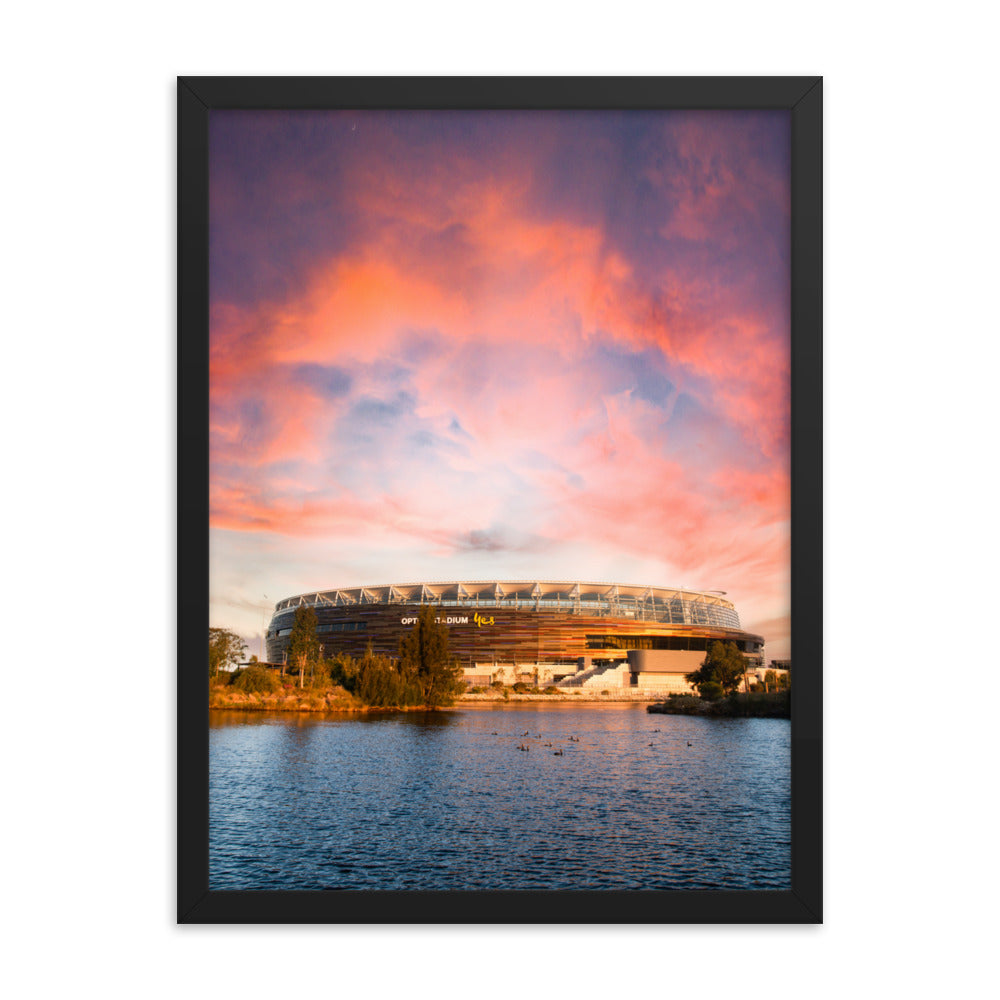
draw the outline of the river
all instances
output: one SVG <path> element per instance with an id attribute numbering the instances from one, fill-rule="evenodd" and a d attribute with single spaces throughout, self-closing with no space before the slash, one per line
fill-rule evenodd
<path id="1" fill-rule="evenodd" d="M 642 704 L 575 705 L 530 703 L 513 708 L 461 708 L 447 712 L 325 716 L 212 712 L 210 739 L 210 887 L 214 889 L 790 889 L 790 722 L 772 719 L 722 719 L 647 714 Z"/>

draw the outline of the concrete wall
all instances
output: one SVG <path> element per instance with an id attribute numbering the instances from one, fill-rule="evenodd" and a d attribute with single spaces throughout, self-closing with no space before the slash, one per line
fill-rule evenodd
<path id="1" fill-rule="evenodd" d="M 535 676 L 537 671 L 537 683 L 543 687 L 553 683 L 553 675 L 571 675 L 578 669 L 572 665 L 556 665 L 545 663 L 518 663 L 494 664 L 490 662 L 479 662 L 472 665 L 463 667 L 463 674 L 466 681 L 481 686 L 488 686 L 493 679 L 507 685 L 511 685 L 517 682 L 535 683 Z"/>
<path id="2" fill-rule="evenodd" d="M 683 674 L 695 671 L 699 668 L 706 655 L 705 651 L 653 650 L 629 650 L 627 655 L 629 668 L 633 673 L 670 673 Z"/>
<path id="3" fill-rule="evenodd" d="M 634 690 L 666 694 L 673 693 L 691 693 L 696 690 L 685 681 L 685 675 L 698 669 L 705 657 L 704 651 L 657 650 L 629 650 L 628 655 L 628 668 L 635 680 Z"/>
<path id="4" fill-rule="evenodd" d="M 672 693 L 689 694 L 698 692 L 686 682 L 682 673 L 646 673 L 635 674 L 637 683 L 633 690 L 667 694 Z"/>

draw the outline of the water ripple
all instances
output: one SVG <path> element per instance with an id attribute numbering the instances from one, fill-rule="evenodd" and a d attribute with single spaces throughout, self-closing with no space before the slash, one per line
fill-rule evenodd
<path id="1" fill-rule="evenodd" d="M 790 725 L 784 720 L 647 716 L 642 706 L 527 705 L 513 709 L 398 714 L 364 718 L 213 713 L 210 750 L 210 884 L 213 889 L 787 889 L 790 885 Z"/>

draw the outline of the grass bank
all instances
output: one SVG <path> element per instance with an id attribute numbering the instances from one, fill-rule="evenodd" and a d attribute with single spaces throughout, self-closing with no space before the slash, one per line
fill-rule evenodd
<path id="1" fill-rule="evenodd" d="M 283 687 L 275 692 L 234 690 L 231 686 L 211 685 L 209 693 L 209 708 L 224 710 L 308 712 L 366 712 L 370 709 L 341 687 L 313 688 Z"/>
<path id="2" fill-rule="evenodd" d="M 341 687 L 316 688 L 288 686 L 274 692 L 242 691 L 229 686 L 212 684 L 209 693 L 209 708 L 213 710 L 284 712 L 341 712 L 358 713 L 408 710 L 419 711 L 422 707 L 405 709 L 368 706 Z M 566 692 L 551 694 L 511 693 L 507 698 L 495 693 L 458 696 L 453 708 L 516 706 L 526 703 L 572 703 L 577 704 L 621 702 L 649 702 L 650 696 L 634 696 L 626 692 L 614 691 L 607 695 L 591 692 L 573 694 Z"/>
<path id="3" fill-rule="evenodd" d="M 210 681 L 209 708 L 215 710 L 278 712 L 336 712 L 359 713 L 381 711 L 424 710 L 423 706 L 404 708 L 389 706 L 371 706 L 341 686 L 322 679 L 300 688 L 296 678 L 279 678 L 274 672 L 258 670 L 256 680 L 251 675 L 244 679 L 252 683 L 233 683 L 232 677 L 223 675 Z M 452 707 L 493 707 L 516 706 L 528 703 L 563 703 L 584 704 L 607 703 L 646 703 L 658 696 L 621 689 L 601 691 L 562 690 L 551 687 L 547 689 L 531 689 L 516 691 L 512 688 L 489 689 L 460 694 Z"/>
<path id="4" fill-rule="evenodd" d="M 734 694 L 722 699 L 711 701 L 688 695 L 673 696 L 664 701 L 647 706 L 647 711 L 651 713 L 724 717 L 790 718 L 790 692 L 786 690 L 766 693 Z"/>
<path id="5" fill-rule="evenodd" d="M 305 713 L 381 713 L 392 712 L 447 711 L 448 709 L 428 709 L 424 706 L 377 706 L 367 705 L 342 688 L 323 690 L 294 688 L 277 693 L 242 692 L 224 688 L 211 688 L 209 698 L 209 710 Z"/>

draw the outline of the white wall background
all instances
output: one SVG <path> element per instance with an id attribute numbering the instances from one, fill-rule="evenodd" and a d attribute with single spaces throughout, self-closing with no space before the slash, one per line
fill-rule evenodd
<path id="1" fill-rule="evenodd" d="M 372 8 L 303 2 L 19 4 L 4 15 L 2 191 L 4 532 L 5 702 L 2 726 L 7 815 L 3 826 L 5 975 L 17 996 L 256 996 L 423 993 L 467 997 L 671 994 L 688 996 L 982 995 L 988 991 L 996 878 L 995 794 L 996 548 L 997 177 L 995 35 L 984 5 L 958 1 L 941 8 L 895 3 L 545 4 L 388 3 Z M 807 928 L 712 927 L 460 929 L 203 928 L 174 926 L 173 556 L 175 75 L 180 74 L 427 74 L 824 74 L 826 78 L 826 924 Z M 115 642 L 99 646 L 97 636 L 112 617 L 118 621 Z"/>

